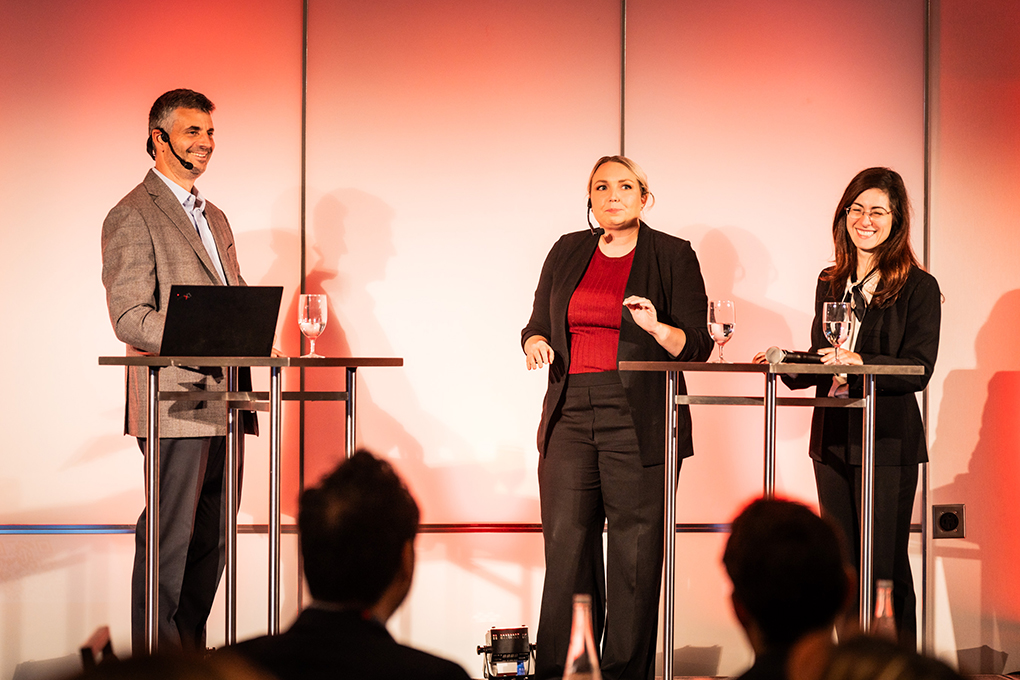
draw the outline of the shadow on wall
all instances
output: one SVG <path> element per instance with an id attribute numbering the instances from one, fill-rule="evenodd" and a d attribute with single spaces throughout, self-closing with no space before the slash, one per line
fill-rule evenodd
<path id="1" fill-rule="evenodd" d="M 378 198 L 356 189 L 340 189 L 320 198 L 314 207 L 305 288 L 306 293 L 325 293 L 328 297 L 328 320 L 326 330 L 317 341 L 317 352 L 326 356 L 397 356 L 376 316 L 368 288 L 371 283 L 384 279 L 386 264 L 394 253 L 392 238 L 393 210 Z M 423 445 L 400 423 L 420 421 L 425 416 L 420 411 L 396 417 L 382 409 L 372 397 L 369 387 L 373 371 L 404 371 L 400 368 L 360 369 L 358 376 L 358 446 L 368 446 L 381 455 L 397 450 L 401 461 L 422 468 L 424 457 Z M 334 467 L 342 457 L 345 437 L 345 407 L 343 402 L 308 402 L 305 409 L 304 438 L 305 461 L 304 478 L 306 485 L 313 485 Z M 305 370 L 305 389 L 315 391 L 342 390 L 345 382 L 345 369 Z M 297 318 L 297 297 L 296 293 L 285 313 L 288 320 Z M 353 351 L 349 333 L 357 338 L 358 351 Z M 405 382 L 404 396 L 411 393 L 411 385 Z M 290 431 L 299 432 L 296 422 Z M 291 487 L 292 496 L 296 497 L 296 487 Z M 408 474 L 407 465 L 402 465 L 403 473 Z M 296 354 L 298 347 L 288 349 Z"/>
<path id="2" fill-rule="evenodd" d="M 737 326 L 733 339 L 726 346 L 727 359 L 734 362 L 749 362 L 757 351 L 763 351 L 772 345 L 789 348 L 798 341 L 802 343 L 805 339 L 792 337 L 788 320 L 811 310 L 795 310 L 767 298 L 768 287 L 777 277 L 767 246 L 756 236 L 743 228 L 728 226 L 723 229 L 712 229 L 706 232 L 699 243 L 697 250 L 705 279 L 709 300 L 732 300 L 736 304 Z M 767 300 L 770 306 L 764 307 L 738 295 L 738 289 L 751 294 L 758 300 Z M 810 286 L 813 282 L 807 281 L 804 286 Z"/>
<path id="3" fill-rule="evenodd" d="M 769 288 L 776 278 L 774 264 L 766 247 L 757 236 L 739 227 L 710 228 L 694 225 L 683 229 L 685 233 L 702 234 L 695 243 L 710 300 L 730 300 L 734 302 L 737 329 L 724 351 L 727 361 L 738 363 L 750 362 L 755 354 L 773 345 L 789 348 L 803 345 L 794 339 L 787 319 L 806 315 L 767 297 Z M 706 406 L 694 406 L 692 412 L 696 456 L 685 464 L 680 479 L 679 507 L 683 518 L 695 517 L 703 521 L 724 521 L 736 513 L 739 501 L 761 492 L 762 468 L 761 456 L 764 414 L 761 408 Z M 765 382 L 761 375 L 687 372 L 685 376 L 690 394 L 711 395 L 763 395 Z M 787 409 L 777 420 L 778 440 L 799 440 L 806 431 L 806 421 Z M 710 360 L 715 361 L 719 355 L 716 347 Z"/>
<path id="4" fill-rule="evenodd" d="M 1020 482 L 1020 354 L 1016 349 L 1016 338 L 1020 336 L 1020 290 L 1013 290 L 999 299 L 976 339 L 977 369 L 952 371 L 945 381 L 936 438 L 932 451 L 933 464 L 959 457 L 958 452 L 973 447 L 966 473 L 957 475 L 952 483 L 932 490 L 934 503 L 967 503 L 967 541 L 978 547 L 971 551 L 946 541 L 935 542 L 934 556 L 979 561 L 980 581 L 972 582 L 973 569 L 953 570 L 947 565 L 946 576 L 951 605 L 979 594 L 980 631 L 976 644 L 958 630 L 958 643 L 973 648 L 988 644 L 1006 650 L 1020 651 L 1020 520 L 1020 505 L 1013 500 Z M 1002 674 L 1007 659 L 1001 654 L 972 654 L 961 648 L 959 655 L 961 674 Z M 981 423 L 976 444 L 972 444 L 971 423 Z M 1020 668 L 1014 657 L 1012 671 Z"/>
<path id="5" fill-rule="evenodd" d="M 534 473 L 521 468 L 514 451 L 498 452 L 498 460 L 482 463 L 461 436 L 424 410 L 404 368 L 371 368 L 358 370 L 357 444 L 391 459 L 422 506 L 423 521 L 488 521 L 479 517 L 464 517 L 465 508 L 477 508 L 480 513 L 503 507 L 523 508 L 527 516 L 538 517 L 537 499 L 518 497 L 505 482 L 508 477 Z M 315 343 L 317 352 L 325 356 L 404 357 L 405 366 L 430 360 L 428 347 L 394 348 L 380 322 L 370 287 L 386 278 L 386 265 L 394 255 L 393 209 L 379 198 L 354 188 L 341 188 L 320 197 L 314 204 L 309 229 L 305 291 L 329 296 L 327 328 Z M 346 434 L 344 402 L 308 402 L 304 416 L 304 485 L 314 485 L 340 461 Z M 479 541 L 472 550 L 458 550 L 444 557 L 464 570 L 529 603 L 531 584 L 506 582 L 483 566 L 482 559 L 518 564 L 525 574 L 542 565 L 540 553 L 523 562 L 512 541 Z M 297 515 L 300 415 L 296 407 L 284 412 L 284 511 Z M 305 370 L 305 391 L 343 390 L 345 369 Z M 429 457 L 418 433 L 431 442 L 442 442 L 444 457 L 460 462 L 440 467 L 428 464 Z M 286 334 L 279 348 L 292 357 L 302 352 L 297 334 Z M 373 397 L 372 384 L 386 384 L 388 404 L 396 404 L 399 412 L 392 412 Z M 296 327 L 297 291 L 284 311 L 284 328 Z M 285 372 L 285 390 L 298 390 L 299 371 Z M 534 612 L 524 612 L 525 619 L 537 618 Z M 472 612 L 464 611 L 452 616 L 470 616 Z"/>
<path id="6" fill-rule="evenodd" d="M 114 591 L 130 573 L 131 536 L 62 536 L 14 535 L 3 536 L 0 544 L 0 677 L 11 678 L 16 666 L 32 655 L 67 654 L 87 637 L 96 620 L 116 622 L 119 631 L 127 630 L 127 608 L 115 611 L 110 602 L 119 600 Z M 68 656 L 39 662 L 34 666 L 37 672 L 67 670 Z M 45 635 L 45 643 L 40 645 L 40 634 Z M 76 653 L 70 660 L 78 659 L 80 670 L 80 658 Z M 76 512 L 71 508 L 64 508 L 69 513 Z M 76 511 L 87 511 L 89 505 Z"/>

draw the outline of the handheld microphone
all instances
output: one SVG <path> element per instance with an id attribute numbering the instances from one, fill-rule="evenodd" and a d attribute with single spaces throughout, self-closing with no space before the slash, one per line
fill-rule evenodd
<path id="1" fill-rule="evenodd" d="M 172 154 L 176 157 L 185 169 L 190 170 L 194 170 L 194 164 L 179 156 L 170 141 L 170 138 L 167 132 L 161 128 L 156 128 L 160 133 L 160 139 L 167 144 L 170 149 Z"/>
<path id="2" fill-rule="evenodd" d="M 781 363 L 819 364 L 822 363 L 821 355 L 808 352 L 803 352 L 779 349 L 781 348 L 774 346 L 766 350 L 766 359 L 770 364 Z"/>
<path id="3" fill-rule="evenodd" d="M 596 227 L 592 224 L 591 219 L 592 203 L 589 197 L 587 204 L 586 218 L 588 222 L 588 225 L 593 235 L 600 237 L 605 233 L 605 229 L 601 227 Z"/>

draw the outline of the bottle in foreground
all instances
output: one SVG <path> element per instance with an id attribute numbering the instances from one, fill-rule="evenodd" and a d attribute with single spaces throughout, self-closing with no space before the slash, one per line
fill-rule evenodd
<path id="1" fill-rule="evenodd" d="M 575 594 L 573 600 L 573 616 L 570 640 L 563 676 L 563 680 L 601 680 L 600 664 L 594 641 L 592 622 L 592 603 L 591 596 L 586 594 Z"/>
<path id="2" fill-rule="evenodd" d="M 884 638 L 895 642 L 898 636 L 895 622 L 892 596 L 893 582 L 885 579 L 881 579 L 876 582 L 875 593 L 875 609 L 871 629 L 871 634 L 877 637 Z"/>

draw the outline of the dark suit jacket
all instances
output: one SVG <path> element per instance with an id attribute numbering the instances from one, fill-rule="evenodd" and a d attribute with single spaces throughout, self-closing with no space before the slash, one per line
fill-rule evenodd
<path id="1" fill-rule="evenodd" d="M 897 299 L 884 308 L 869 307 L 862 321 L 854 351 L 861 355 L 864 364 L 905 365 L 922 365 L 925 373 L 919 376 L 877 376 L 876 381 L 876 465 L 889 466 L 917 464 L 928 460 L 924 429 L 915 394 L 926 387 L 932 375 L 938 351 L 941 311 L 941 294 L 935 278 L 919 268 L 913 268 Z M 862 418 L 860 409 L 821 408 L 814 409 L 811 432 L 810 454 L 813 459 L 824 462 L 830 457 L 854 465 L 862 465 Z M 828 283 L 819 279 L 816 290 L 811 351 L 831 346 L 822 334 L 823 302 L 832 301 Z M 782 376 L 785 383 L 794 389 L 817 385 L 816 396 L 827 396 L 831 383 L 831 376 L 802 375 Z M 863 376 L 849 376 L 850 396 L 863 396 Z"/>
<path id="2" fill-rule="evenodd" d="M 214 266 L 192 222 L 171 190 L 151 169 L 142 182 L 121 200 L 108 214 L 102 229 L 103 282 L 106 289 L 109 314 L 117 337 L 127 344 L 127 354 L 159 353 L 171 284 L 222 285 Z M 160 407 L 160 434 L 164 437 L 204 437 L 225 435 L 226 407 L 224 402 L 163 402 Z M 205 212 L 229 285 L 245 285 L 239 270 L 231 229 L 224 213 L 207 201 Z M 193 370 L 185 368 L 167 368 L 160 371 L 160 390 L 212 389 L 225 390 L 224 373 L 219 370 Z M 146 433 L 145 395 L 146 371 L 145 367 L 132 367 L 127 370 L 127 398 L 125 433 L 143 437 Z"/>
<path id="3" fill-rule="evenodd" d="M 686 344 L 679 357 L 673 357 L 632 320 L 631 313 L 621 306 L 621 325 L 617 361 L 705 361 L 715 346 L 707 330 L 707 298 L 698 260 L 689 242 L 652 229 L 641 222 L 631 270 L 624 296 L 637 295 L 648 298 L 656 308 L 659 320 L 686 332 Z M 548 340 L 556 356 L 549 370 L 549 381 L 538 434 L 538 447 L 543 456 L 551 431 L 551 425 L 562 403 L 570 359 L 570 345 L 567 312 L 571 296 L 583 277 L 599 239 L 587 231 L 562 235 L 547 256 L 535 295 L 532 316 L 522 333 L 522 343 L 535 334 Z M 664 373 L 627 371 L 620 374 L 639 441 L 642 463 L 647 466 L 664 463 L 665 451 L 665 397 L 666 381 Z M 678 433 L 680 459 L 693 455 L 689 407 L 683 406 L 680 410 Z M 681 374 L 680 385 L 682 393 L 687 393 Z"/>
<path id="4" fill-rule="evenodd" d="M 411 678 L 426 680 L 468 680 L 468 675 L 459 665 L 416 649 L 398 644 L 381 623 L 363 618 L 359 612 L 339 612 L 310 608 L 303 611 L 290 629 L 277 636 L 266 636 L 240 643 L 228 649 L 255 663 L 282 680 L 348 679 L 353 680 L 404 680 Z"/>

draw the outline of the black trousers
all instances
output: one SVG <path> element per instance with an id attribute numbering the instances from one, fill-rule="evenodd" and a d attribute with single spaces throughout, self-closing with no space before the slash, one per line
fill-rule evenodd
<path id="1" fill-rule="evenodd" d="M 874 491 L 873 580 L 888 579 L 893 581 L 893 601 L 899 641 L 902 645 L 912 648 L 916 645 L 916 599 L 908 554 L 911 517 L 918 479 L 918 465 L 902 466 L 876 466 Z M 821 512 L 840 526 L 845 534 L 848 549 L 855 565 L 860 565 L 860 503 L 862 480 L 862 467 L 855 465 L 848 465 L 837 459 L 830 458 L 824 462 L 814 461 L 814 469 Z"/>
<path id="2" fill-rule="evenodd" d="M 569 644 L 573 594 L 584 593 L 592 595 L 594 633 L 597 646 L 601 640 L 601 672 L 607 680 L 619 678 L 649 679 L 653 677 L 663 550 L 663 499 L 664 465 L 643 467 L 626 399 L 617 372 L 569 376 L 562 412 L 554 424 L 546 453 L 539 463 L 540 495 L 546 569 L 537 639 L 536 677 L 561 678 Z M 603 560 L 603 527 L 608 522 L 606 556 Z"/>
<path id="3" fill-rule="evenodd" d="M 206 624 L 224 567 L 225 555 L 225 477 L 226 437 L 160 439 L 159 539 L 158 642 L 160 649 L 175 648 L 205 650 Z M 132 648 L 135 655 L 145 653 L 144 621 L 145 591 L 145 530 L 146 514 L 143 509 L 136 526 L 134 566 L 132 576 Z M 139 445 L 144 453 L 145 439 L 138 439 Z M 239 441 L 239 452 L 243 450 L 243 435 Z"/>

